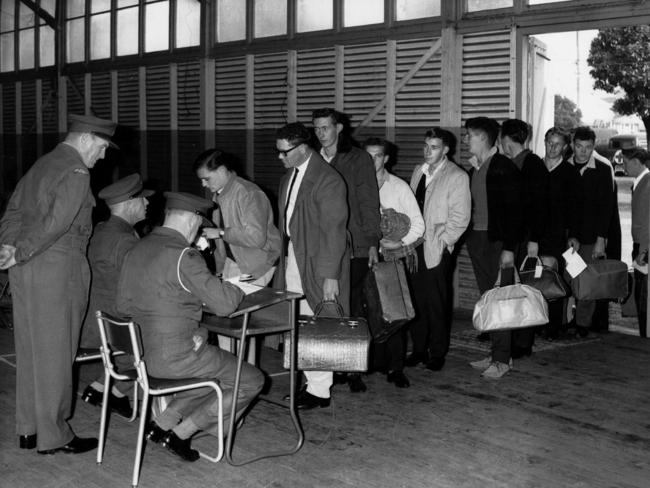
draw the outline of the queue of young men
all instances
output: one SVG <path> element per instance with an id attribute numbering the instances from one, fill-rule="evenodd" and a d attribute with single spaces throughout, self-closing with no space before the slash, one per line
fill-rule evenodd
<path id="1" fill-rule="evenodd" d="M 141 327 L 148 368 L 153 375 L 167 378 L 202 377 L 218 380 L 224 390 L 224 412 L 230 412 L 236 360 L 231 354 L 207 343 L 207 332 L 199 325 L 204 307 L 221 316 L 233 312 L 244 297 L 240 289 L 212 274 L 193 244 L 201 227 L 221 226 L 202 234 L 230 246 L 230 266 L 268 284 L 277 264 L 274 286 L 305 294 L 299 312 L 310 315 L 321 301 L 337 300 L 346 314 L 364 315 L 363 278 L 378 259 L 403 259 L 407 264 L 417 318 L 373 353 L 383 361 L 388 381 L 403 389 L 411 385 L 403 370 L 421 363 L 433 372 L 443 369 L 450 342 L 453 255 L 464 235 L 480 293 L 492 288 L 499 277 L 504 285 L 526 259 L 548 254 L 558 258 L 568 245 L 588 262 L 605 254 L 614 223 L 615 187 L 611 167 L 594 152 L 595 134 L 589 128 L 577 128 L 573 137 L 574 156 L 565 158 L 570 136 L 556 127 L 546 132 L 544 160 L 525 149 L 530 127 L 521 120 L 496 121 L 483 116 L 466 120 L 465 127 L 471 167 L 469 174 L 453 160 L 457 140 L 451 132 L 435 127 L 423 133 L 423 163 L 415 167 L 409 185 L 387 172 L 389 143 L 372 137 L 359 149 L 343 136 L 343 116 L 330 108 L 313 112 L 313 126 L 321 151 L 314 150 L 311 130 L 299 123 L 289 123 L 276 132 L 275 151 L 287 171 L 278 188 L 278 228 L 274 224 L 268 201 L 254 184 L 237 178 L 216 149 L 200 156 L 195 169 L 204 186 L 214 192 L 222 212 L 216 223 L 207 218 L 214 203 L 190 194 L 168 192 L 164 223 L 140 240 L 132 227 L 144 214 L 147 195 L 139 175 L 128 176 L 99 192 L 111 210 L 111 219 L 97 227 L 88 252 L 94 277 L 90 288 L 85 250 L 90 232 L 90 210 L 94 202 L 88 186 L 88 170 L 103 156 L 115 127 L 112 121 L 72 115 L 69 135 L 55 150 L 41 158 L 21 180 L 0 223 L 1 269 L 9 269 L 14 301 L 17 365 L 17 432 L 21 449 L 38 447 L 40 454 L 87 452 L 97 446 L 97 439 L 76 437 L 67 425 L 72 397 L 71 372 L 84 312 L 96 308 L 133 318 Z M 190 442 L 196 432 L 216 433 L 217 411 L 213 393 L 180 394 L 148 425 L 147 438 L 189 462 L 199 458 Z M 635 177 L 632 226 L 639 315 L 645 317 L 647 286 L 649 159 L 647 151 L 623 152 L 628 173 Z M 513 360 L 532 354 L 533 329 L 491 333 L 491 354 L 470 364 L 486 378 L 499 379 L 513 367 Z M 328 408 L 334 372 L 304 371 L 305 382 L 296 401 L 299 409 Z M 239 417 L 259 392 L 265 380 L 261 371 L 245 363 L 237 399 Z M 380 218 L 389 209 L 407 215 L 411 226 L 400 240 L 381 239 Z M 593 322 L 595 303 L 577 302 L 576 333 L 584 338 Z M 53 346 L 39 344 L 39 329 L 52 326 L 52 307 L 60 307 L 61 324 L 55 325 L 61 340 Z M 554 307 L 546 331 L 548 339 L 556 339 L 563 325 L 562 308 Z M 110 393 L 111 407 L 128 416 L 131 408 L 120 386 Z M 97 405 L 103 385 L 98 380 L 87 387 L 83 399 Z M 366 391 L 360 375 L 349 379 L 351 391 Z M 252 216 L 238 211 L 256 200 L 262 207 Z M 410 331 L 412 354 L 406 358 L 405 331 Z M 83 330 L 84 346 L 93 344 L 91 330 Z M 50 280 L 66 285 L 57 290 L 42 285 Z M 248 247 L 260 257 L 251 265 Z M 45 353 L 53 361 L 44 368 L 41 359 Z M 646 336 L 646 324 L 639 321 L 641 336 Z M 225 190 L 237 182 L 238 192 Z M 33 197 L 45 194 L 44 203 Z"/>

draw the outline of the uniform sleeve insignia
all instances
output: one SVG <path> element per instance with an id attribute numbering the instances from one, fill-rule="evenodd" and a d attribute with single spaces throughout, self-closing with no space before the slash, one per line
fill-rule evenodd
<path id="1" fill-rule="evenodd" d="M 87 175 L 89 174 L 88 170 L 81 168 L 75 168 L 74 171 L 74 173 L 82 174 Z"/>

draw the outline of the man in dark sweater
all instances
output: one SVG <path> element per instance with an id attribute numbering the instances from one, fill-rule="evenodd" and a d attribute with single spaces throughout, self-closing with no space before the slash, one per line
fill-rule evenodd
<path id="1" fill-rule="evenodd" d="M 341 174 L 346 184 L 349 215 L 347 228 L 352 242 L 352 256 L 350 262 L 350 312 L 352 316 L 364 316 L 363 283 L 369 268 L 378 261 L 378 246 L 380 235 L 379 193 L 373 161 L 366 151 L 354 146 L 349 138 L 344 133 L 343 115 L 329 107 L 312 111 L 312 116 L 315 134 L 320 144 L 320 156 Z M 365 391 L 366 387 L 358 373 L 348 377 L 351 392 Z"/>
<path id="2" fill-rule="evenodd" d="M 594 152 L 595 134 L 590 127 L 578 127 L 575 132 L 573 140 L 574 155 L 568 160 L 578 171 L 580 175 L 580 183 L 576 190 L 578 197 L 576 212 L 575 226 L 571 229 L 568 245 L 573 248 L 574 252 L 578 252 L 585 262 L 589 263 L 601 257 L 606 257 L 606 246 L 615 204 L 614 184 L 612 170 L 609 162 Z M 596 309 L 596 300 L 581 300 L 576 302 L 576 332 L 581 337 L 586 337 Z"/>
<path id="3" fill-rule="evenodd" d="M 467 119 L 465 126 L 467 131 L 466 142 L 472 155 L 470 162 L 474 168 L 470 171 L 472 203 L 472 218 L 467 238 L 467 246 L 481 294 L 494 287 L 499 271 L 502 271 L 502 283 L 506 284 L 506 272 L 510 275 L 508 281 L 512 281 L 512 270 L 521 237 L 521 174 L 513 162 L 498 151 L 495 145 L 499 132 L 500 126 L 495 120 L 485 117 Z M 492 344 L 491 355 L 479 361 L 471 362 L 472 367 L 483 370 L 482 374 L 485 378 L 498 379 L 508 372 L 512 367 L 510 330 L 490 333 Z"/>
<path id="4" fill-rule="evenodd" d="M 530 150 L 524 147 L 529 137 L 529 127 L 527 123 L 518 119 L 508 119 L 501 124 L 501 146 L 505 155 L 510 158 L 521 173 L 522 224 L 522 232 L 520 244 L 515 260 L 517 267 L 521 266 L 527 258 L 537 259 L 539 255 L 540 242 L 546 232 L 547 224 L 548 173 L 542 160 Z M 534 338 L 534 328 L 516 329 L 511 334 L 511 350 L 513 359 L 531 355 Z"/>

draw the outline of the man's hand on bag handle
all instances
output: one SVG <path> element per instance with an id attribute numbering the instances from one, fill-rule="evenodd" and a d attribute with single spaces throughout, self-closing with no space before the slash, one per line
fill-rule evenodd
<path id="1" fill-rule="evenodd" d="M 339 285 L 338 280 L 334 279 L 330 279 L 326 278 L 323 284 L 323 301 L 329 301 L 335 300 L 339 294 Z"/>
<path id="2" fill-rule="evenodd" d="M 604 237 L 598 236 L 593 248 L 592 253 L 592 258 L 597 259 L 606 257 L 605 246 L 606 248 L 606 240 Z"/>
<path id="3" fill-rule="evenodd" d="M 580 247 L 580 244 L 577 238 L 572 237 L 568 239 L 567 246 L 570 248 L 572 248 L 574 253 L 579 251 Z"/>
<path id="4" fill-rule="evenodd" d="M 500 267 L 503 268 L 514 267 L 514 253 L 511 251 L 506 250 L 502 250 L 500 257 Z"/>

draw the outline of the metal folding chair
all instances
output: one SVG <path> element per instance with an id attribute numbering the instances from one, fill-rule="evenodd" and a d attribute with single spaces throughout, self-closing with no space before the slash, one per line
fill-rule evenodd
<path id="1" fill-rule="evenodd" d="M 223 398 L 222 391 L 216 381 L 199 378 L 175 379 L 158 379 L 148 375 L 145 362 L 142 358 L 142 347 L 139 328 L 133 321 L 128 321 L 115 318 L 98 310 L 96 314 L 102 343 L 101 350 L 105 373 L 104 395 L 102 409 L 97 456 L 97 463 L 101 464 L 103 459 L 108 409 L 108 393 L 111 387 L 111 380 L 135 380 L 142 391 L 142 400 L 140 408 L 140 418 L 132 481 L 132 486 L 137 487 L 141 465 L 145 426 L 150 406 L 150 396 L 170 395 L 178 392 L 207 387 L 215 389 L 218 400 L 218 451 L 216 456 L 210 456 L 200 451 L 200 456 L 215 462 L 219 461 L 223 455 L 224 450 L 223 433 Z M 134 363 L 134 371 L 117 372 L 113 360 L 113 351 L 121 351 L 132 356 Z M 134 399 L 134 413 L 137 408 L 137 399 Z"/>

